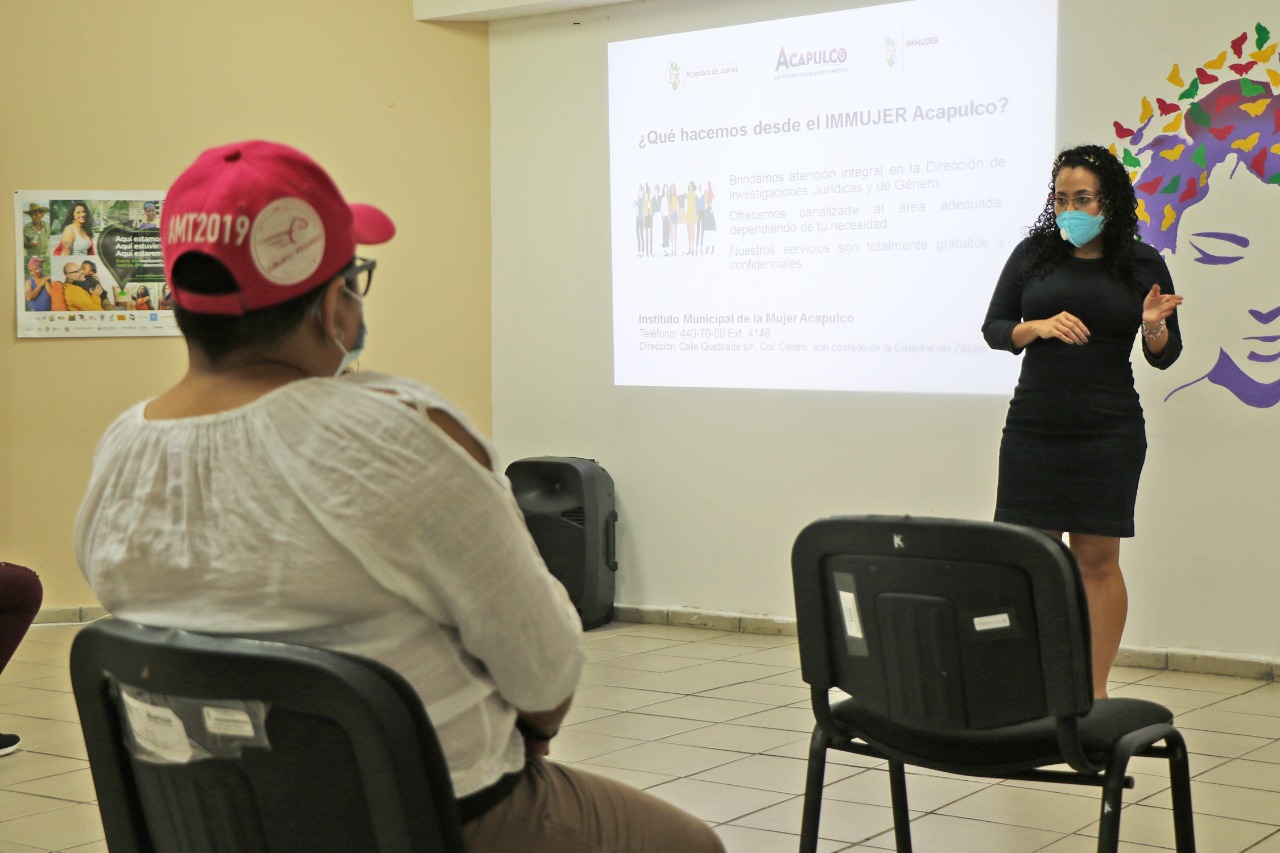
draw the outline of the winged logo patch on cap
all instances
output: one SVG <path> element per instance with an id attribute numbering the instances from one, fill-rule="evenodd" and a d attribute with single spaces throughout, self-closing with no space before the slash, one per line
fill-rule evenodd
<path id="1" fill-rule="evenodd" d="M 253 224 L 250 240 L 254 264 L 267 281 L 284 286 L 294 285 L 307 279 L 317 270 L 324 256 L 325 242 L 325 229 L 319 214 L 310 204 L 298 198 L 284 197 L 270 204 L 259 213 Z"/>

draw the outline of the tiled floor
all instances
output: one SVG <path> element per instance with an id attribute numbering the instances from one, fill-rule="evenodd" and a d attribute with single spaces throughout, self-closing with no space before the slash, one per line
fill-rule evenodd
<path id="1" fill-rule="evenodd" d="M 590 661 L 565 728 L 552 745 L 553 757 L 637 785 L 678 804 L 716 826 L 731 853 L 791 853 L 796 850 L 807 739 L 813 724 L 793 638 L 733 634 L 678 627 L 615 623 L 588 633 Z M 1112 695 L 1148 698 L 1172 708 L 1192 750 L 1198 848 L 1206 853 L 1280 853 L 1280 684 L 1123 668 L 1113 673 Z M 67 674 L 68 651 L 77 626 L 34 626 L 0 680 L 0 730 L 21 733 L 25 749 L 0 759 L 0 853 L 52 851 L 106 852 Z M 918 853 L 1092 853 L 1098 801 L 1096 788 L 1052 787 L 913 773 L 908 783 Z M 886 775 L 882 766 L 852 755 L 830 753 L 820 846 L 823 852 L 893 850 Z M 1131 766 L 1137 786 L 1126 794 L 1121 851 L 1148 853 L 1174 848 L 1164 763 L 1140 758 Z"/>

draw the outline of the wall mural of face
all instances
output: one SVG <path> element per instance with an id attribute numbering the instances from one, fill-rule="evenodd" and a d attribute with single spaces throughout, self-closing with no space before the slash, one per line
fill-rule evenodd
<path id="1" fill-rule="evenodd" d="M 1184 214 L 1187 244 L 1196 254 L 1193 260 L 1205 266 L 1195 279 L 1202 297 L 1196 301 L 1197 325 L 1207 338 L 1199 349 L 1207 359 L 1213 352 L 1213 362 L 1197 364 L 1197 370 L 1209 370 L 1201 377 L 1171 390 L 1165 399 L 1200 382 L 1229 391 L 1238 401 L 1254 408 L 1270 408 L 1280 403 L 1280 290 L 1274 278 L 1280 252 L 1280 235 L 1275 226 L 1259 218 L 1255 211 L 1280 205 L 1280 188 L 1258 182 L 1237 168 L 1231 178 L 1232 164 L 1222 163 L 1212 176 L 1215 192 Z"/>
<path id="2" fill-rule="evenodd" d="M 1139 204 L 1140 233 L 1144 241 L 1170 256 L 1182 253 L 1201 266 L 1189 284 L 1204 295 L 1196 299 L 1197 329 L 1210 340 L 1189 342 L 1184 361 L 1200 353 L 1206 373 L 1171 390 L 1164 399 L 1198 384 L 1221 387 L 1247 406 L 1270 409 L 1280 401 L 1280 290 L 1272 284 L 1280 253 L 1280 239 L 1272 217 L 1261 218 L 1257 212 L 1280 205 L 1280 59 L 1269 29 L 1260 23 L 1236 36 L 1192 72 L 1174 64 L 1161 97 L 1143 98 L 1135 130 L 1115 121 L 1116 145 L 1112 148 L 1130 170 Z"/>

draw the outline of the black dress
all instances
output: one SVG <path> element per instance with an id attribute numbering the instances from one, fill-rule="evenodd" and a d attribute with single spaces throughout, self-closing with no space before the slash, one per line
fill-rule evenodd
<path id="1" fill-rule="evenodd" d="M 1133 280 L 1124 283 L 1109 273 L 1103 259 L 1066 258 L 1022 286 L 1018 279 L 1030 261 L 1030 242 L 1025 239 L 1013 252 L 1000 276 L 982 330 L 989 347 L 1017 353 L 1012 342 L 1013 328 L 1024 320 L 1046 319 L 1065 310 L 1081 320 L 1091 335 L 1086 345 L 1071 345 L 1056 339 L 1036 339 L 1026 347 L 1019 380 L 1010 403 L 1000 449 L 996 520 L 1051 530 L 1119 537 L 1133 537 L 1136 494 L 1146 450 L 1145 426 L 1129 358 L 1141 321 L 1142 303 L 1152 284 L 1159 284 L 1163 295 L 1175 292 L 1164 259 L 1147 244 L 1135 244 Z M 1177 359 L 1182 347 L 1176 313 L 1168 319 L 1168 341 L 1160 356 L 1153 356 L 1142 342 L 1147 362 L 1163 370 Z"/>

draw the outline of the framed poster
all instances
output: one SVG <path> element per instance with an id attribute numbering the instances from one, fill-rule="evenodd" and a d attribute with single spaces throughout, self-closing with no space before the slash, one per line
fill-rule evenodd
<path id="1" fill-rule="evenodd" d="M 16 312 L 18 337 L 178 336 L 164 275 L 159 224 L 164 202 L 163 191 L 17 190 L 14 195 L 17 248 L 16 290 L 19 308 Z"/>

